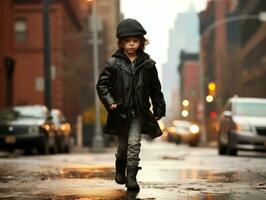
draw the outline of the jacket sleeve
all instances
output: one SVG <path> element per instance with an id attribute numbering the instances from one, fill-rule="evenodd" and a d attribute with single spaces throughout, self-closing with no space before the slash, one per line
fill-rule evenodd
<path id="1" fill-rule="evenodd" d="M 155 65 L 153 65 L 150 70 L 151 70 L 151 78 L 152 82 L 149 89 L 150 91 L 150 95 L 153 107 L 153 112 L 156 117 L 160 118 L 164 116 L 165 116 L 165 108 L 166 106 L 163 94 L 161 90 L 161 85 L 160 81 L 158 77 L 158 73 L 156 68 Z"/>
<path id="2" fill-rule="evenodd" d="M 114 62 L 112 58 L 106 62 L 105 67 L 99 76 L 99 78 L 96 87 L 97 92 L 100 99 L 106 109 L 109 109 L 111 105 L 115 103 L 115 101 L 111 94 L 110 89 L 111 89 L 112 79 L 113 66 Z"/>

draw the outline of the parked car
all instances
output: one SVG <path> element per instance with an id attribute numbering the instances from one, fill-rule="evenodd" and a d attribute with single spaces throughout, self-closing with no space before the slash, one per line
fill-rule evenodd
<path id="1" fill-rule="evenodd" d="M 225 106 L 220 118 L 220 125 L 218 139 L 218 150 L 220 155 L 228 154 L 229 155 L 237 155 L 238 150 L 245 150 L 266 151 L 266 99 L 252 98 L 246 98 L 234 97 L 229 99 Z"/>
<path id="2" fill-rule="evenodd" d="M 167 127 L 163 129 L 163 136 L 164 140 L 165 140 L 169 142 L 173 142 L 177 144 L 181 143 L 180 142 L 180 137 L 177 133 L 176 131 L 176 127 L 172 126 L 168 127 Z"/>
<path id="3" fill-rule="evenodd" d="M 199 144 L 200 138 L 200 130 L 198 125 L 192 122 L 183 120 L 174 120 L 173 124 L 175 125 L 177 135 L 179 136 L 181 144 L 182 143 L 188 144 L 191 146 L 196 146 Z"/>
<path id="4" fill-rule="evenodd" d="M 69 153 L 70 151 L 71 143 L 70 141 L 71 127 L 70 123 L 66 121 L 65 117 L 61 111 L 57 109 L 52 109 L 51 112 L 52 120 L 55 126 L 56 135 L 57 139 L 57 146 L 58 152 L 63 153 Z"/>
<path id="5" fill-rule="evenodd" d="M 27 154 L 30 154 L 34 148 L 37 149 L 39 154 L 57 153 L 56 141 L 56 137 L 53 123 L 49 114 L 48 110 L 45 106 L 41 105 L 31 105 L 29 106 L 16 106 L 8 108 L 4 110 L 0 111 L 0 148 L 11 151 L 15 149 L 24 149 Z"/>

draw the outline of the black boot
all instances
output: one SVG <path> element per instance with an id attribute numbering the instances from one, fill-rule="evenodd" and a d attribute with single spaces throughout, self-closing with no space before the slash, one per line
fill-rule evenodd
<path id="1" fill-rule="evenodd" d="M 136 178 L 139 168 L 138 166 L 130 165 L 128 165 L 127 168 L 127 179 L 126 186 L 129 191 L 139 191 L 140 189 L 138 184 Z"/>
<path id="2" fill-rule="evenodd" d="M 127 163 L 127 160 L 125 159 L 118 159 L 117 157 L 115 165 L 116 167 L 115 179 L 116 183 L 121 184 L 125 184 L 126 182 L 125 172 Z"/>

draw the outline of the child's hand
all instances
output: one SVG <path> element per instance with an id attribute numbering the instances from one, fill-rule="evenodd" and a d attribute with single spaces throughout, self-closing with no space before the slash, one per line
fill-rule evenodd
<path id="1" fill-rule="evenodd" d="M 110 107 L 111 110 L 113 110 L 117 108 L 117 104 L 112 104 Z"/>
<path id="2" fill-rule="evenodd" d="M 157 119 L 157 121 L 161 119 L 160 118 L 156 116 L 154 117 L 156 121 Z"/>

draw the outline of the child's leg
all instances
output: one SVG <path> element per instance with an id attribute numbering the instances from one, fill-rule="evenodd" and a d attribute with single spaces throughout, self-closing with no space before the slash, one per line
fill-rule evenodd
<path id="1" fill-rule="evenodd" d="M 129 191 L 130 190 L 139 190 L 139 186 L 136 179 L 137 173 L 139 169 L 138 167 L 139 161 L 139 156 L 141 144 L 140 142 L 141 138 L 141 134 L 140 132 L 141 126 L 141 122 L 140 118 L 133 118 L 130 124 L 129 131 L 128 140 L 128 144 L 127 163 L 127 181 L 126 185 Z"/>
<path id="2" fill-rule="evenodd" d="M 126 165 L 131 165 L 138 166 L 139 162 L 139 156 L 141 144 L 140 142 L 141 140 L 141 135 L 140 131 L 141 127 L 141 122 L 140 118 L 133 118 L 131 122 L 129 127 L 128 140 L 127 160 L 128 164 Z"/>
<path id="3" fill-rule="evenodd" d="M 116 183 L 121 184 L 125 184 L 126 180 L 125 172 L 127 163 L 127 144 L 128 138 L 127 134 L 122 135 L 118 136 L 118 145 L 116 155 L 116 160 L 115 165 L 116 169 L 115 178 Z"/>
<path id="4" fill-rule="evenodd" d="M 123 134 L 123 135 L 118 136 L 118 144 L 116 154 L 116 158 L 119 159 L 127 159 L 127 155 L 128 143 L 128 136 L 127 134 Z"/>

